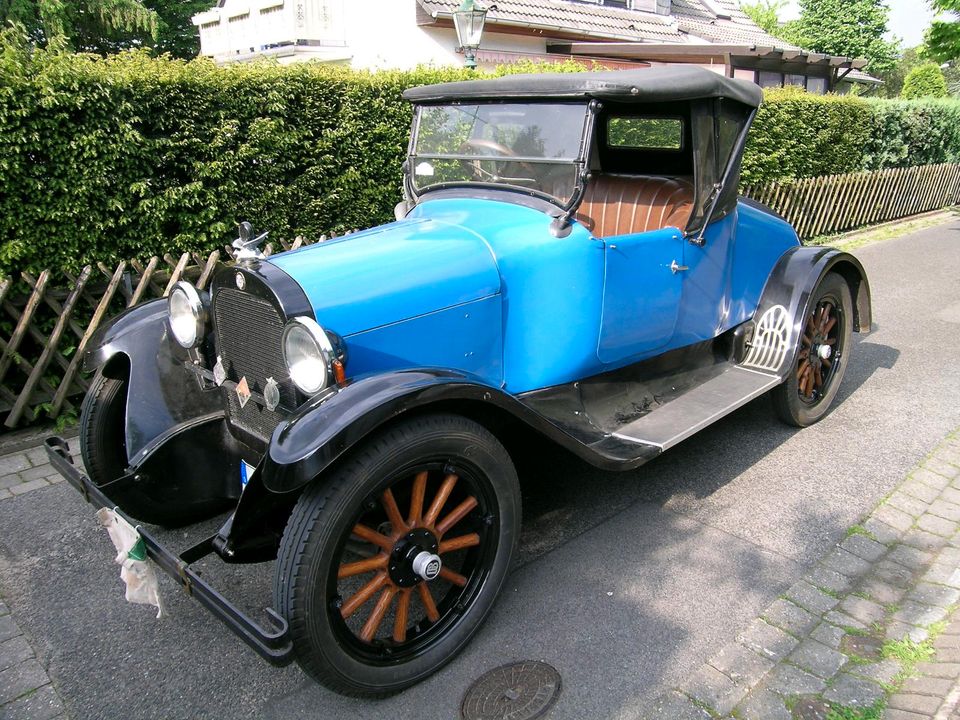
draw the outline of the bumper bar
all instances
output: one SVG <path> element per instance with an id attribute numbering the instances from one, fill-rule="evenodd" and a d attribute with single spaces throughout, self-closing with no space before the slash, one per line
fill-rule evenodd
<path id="1" fill-rule="evenodd" d="M 215 590 L 190 568 L 191 564 L 213 552 L 213 537 L 209 538 L 177 555 L 166 548 L 146 530 L 137 525 L 149 558 L 162 570 L 177 581 L 186 592 L 208 610 L 259 655 L 273 665 L 282 667 L 293 660 L 293 648 L 287 621 L 269 607 L 266 611 L 277 630 L 265 630 Z M 93 505 L 112 508 L 115 504 L 89 479 L 74 466 L 66 442 L 60 437 L 50 437 L 43 442 L 51 465 Z M 118 513 L 133 525 L 137 524 L 118 509 Z"/>

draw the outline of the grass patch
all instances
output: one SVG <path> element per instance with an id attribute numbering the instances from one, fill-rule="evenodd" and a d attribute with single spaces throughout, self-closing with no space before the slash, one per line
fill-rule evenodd
<path id="1" fill-rule="evenodd" d="M 827 720 L 881 720 L 886 704 L 886 700 L 880 699 L 870 707 L 862 708 L 857 708 L 842 706 L 831 706 L 827 716 Z"/>
<path id="2" fill-rule="evenodd" d="M 848 528 L 846 532 L 846 537 L 850 537 L 856 535 L 860 535 L 872 540 L 877 541 L 876 537 L 867 529 L 863 525 L 855 524 Z"/>
<path id="3" fill-rule="evenodd" d="M 804 245 L 819 246 L 827 245 L 842 250 L 847 251 L 877 242 L 893 239 L 905 235 L 952 221 L 958 217 L 955 209 L 949 208 L 935 214 L 914 220 L 902 221 L 892 221 L 875 228 L 868 228 L 831 236 L 821 236 L 804 242 Z"/>
<path id="4" fill-rule="evenodd" d="M 900 663 L 902 668 L 899 678 L 904 679 L 913 675 L 917 664 L 932 659 L 934 652 L 932 638 L 928 638 L 919 643 L 907 638 L 900 640 L 889 640 L 881 647 L 881 656 L 886 659 L 895 659 Z"/>
<path id="5" fill-rule="evenodd" d="M 815 586 L 819 591 L 833 598 L 838 600 L 842 599 L 843 595 L 842 594 L 828 588 L 820 586 Z"/>

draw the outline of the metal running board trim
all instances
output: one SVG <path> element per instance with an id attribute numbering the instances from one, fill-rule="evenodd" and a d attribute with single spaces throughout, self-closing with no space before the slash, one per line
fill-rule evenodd
<path id="1" fill-rule="evenodd" d="M 781 382 L 780 378 L 739 367 L 735 367 L 693 389 L 654 411 L 622 427 L 612 435 L 621 439 L 653 445 L 666 450 L 771 389 Z"/>

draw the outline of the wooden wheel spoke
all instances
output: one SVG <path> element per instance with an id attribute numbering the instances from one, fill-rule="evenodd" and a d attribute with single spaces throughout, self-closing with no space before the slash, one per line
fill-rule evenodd
<path id="1" fill-rule="evenodd" d="M 836 338 L 830 338 L 825 340 L 822 344 L 831 346 L 835 345 L 836 341 Z"/>
<path id="2" fill-rule="evenodd" d="M 439 577 L 444 579 L 451 583 L 460 587 L 464 587 L 467 582 L 467 578 L 445 567 L 440 570 Z"/>
<path id="3" fill-rule="evenodd" d="M 422 518 L 423 504 L 428 474 L 427 470 L 416 475 L 413 485 L 408 523 L 409 527 L 414 527 L 418 525 Z"/>
<path id="4" fill-rule="evenodd" d="M 391 489 L 387 488 L 381 495 L 381 501 L 392 529 L 395 536 L 402 534 L 407 528 L 406 524 L 401 514 Z"/>
<path id="5" fill-rule="evenodd" d="M 802 345 L 808 347 L 812 345 L 812 338 L 805 334 L 802 337 Z"/>
<path id="6" fill-rule="evenodd" d="M 427 583 L 419 583 L 417 586 L 419 595 L 426 612 L 428 619 L 432 622 L 436 622 L 439 618 L 439 613 L 428 586 Z"/>
<path id="7" fill-rule="evenodd" d="M 837 322 L 837 317 L 831 317 L 824 327 L 822 334 L 827 335 L 833 328 Z"/>
<path id="8" fill-rule="evenodd" d="M 807 370 L 809 366 L 809 360 L 805 357 L 800 363 L 797 373 L 798 380 L 804 375 Z"/>
<path id="9" fill-rule="evenodd" d="M 409 611 L 409 607 L 411 596 L 411 589 L 407 588 L 400 591 L 398 596 L 397 607 L 395 613 L 393 636 L 394 641 L 398 642 L 404 642 L 406 638 Z"/>
<path id="10" fill-rule="evenodd" d="M 832 364 L 830 359 L 826 358 L 821 358 L 821 362 L 824 367 L 829 368 L 830 368 Z"/>
<path id="11" fill-rule="evenodd" d="M 828 302 L 825 302 L 822 308 L 821 315 L 819 321 L 817 325 L 823 333 L 823 329 L 826 323 L 831 317 L 832 303 Z"/>
<path id="12" fill-rule="evenodd" d="M 423 519 L 423 524 L 427 526 L 432 526 L 435 522 L 454 487 L 458 479 L 457 474 L 449 474 L 439 488 L 435 497 Z"/>
<path id="13" fill-rule="evenodd" d="M 362 524 L 358 523 L 353 527 L 352 534 L 368 542 L 375 544 L 389 552 L 392 551 L 394 544 L 392 540 L 384 535 Z"/>
<path id="14" fill-rule="evenodd" d="M 378 601 L 361 631 L 360 638 L 366 642 L 371 642 L 375 636 L 382 622 L 392 603 L 393 599 L 399 589 L 391 585 L 385 588 L 381 594 Z"/>
<path id="15" fill-rule="evenodd" d="M 338 579 L 341 579 L 376 570 L 380 570 L 386 567 L 388 560 L 388 555 L 380 553 L 376 556 L 359 561 L 341 564 L 338 570 Z"/>
<path id="16" fill-rule="evenodd" d="M 817 389 L 821 389 L 823 385 L 823 380 L 821 371 L 821 367 L 818 363 L 818 365 L 814 366 L 814 387 Z"/>
<path id="17" fill-rule="evenodd" d="M 380 572 L 362 587 L 344 603 L 341 608 L 341 616 L 345 619 L 349 618 L 355 611 L 365 603 L 379 590 L 388 582 L 388 577 L 386 572 Z"/>
<path id="18" fill-rule="evenodd" d="M 807 333 L 811 335 L 815 334 L 816 326 L 815 313 L 811 313 L 807 323 L 806 328 Z"/>
<path id="19" fill-rule="evenodd" d="M 442 520 L 436 526 L 436 532 L 441 537 L 450 529 L 478 505 L 477 500 L 472 496 L 463 501 Z"/>
<path id="20" fill-rule="evenodd" d="M 440 542 L 438 552 L 440 554 L 451 552 L 465 548 L 475 546 L 480 544 L 480 536 L 475 532 L 470 534 L 448 539 Z"/>

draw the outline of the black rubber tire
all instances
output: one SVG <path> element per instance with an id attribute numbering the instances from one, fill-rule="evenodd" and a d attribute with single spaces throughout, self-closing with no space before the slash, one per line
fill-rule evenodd
<path id="1" fill-rule="evenodd" d="M 80 425 L 80 446 L 82 458 L 89 478 L 99 487 L 121 476 L 128 465 L 125 438 L 125 420 L 127 389 L 126 380 L 105 377 L 99 370 L 95 376 L 81 406 Z"/>
<path id="2" fill-rule="evenodd" d="M 831 376 L 824 393 L 815 403 L 804 402 L 800 397 L 798 377 L 792 366 L 788 379 L 771 392 L 774 408 L 779 418 L 786 424 L 797 427 L 806 427 L 819 421 L 827 414 L 837 393 L 850 357 L 853 313 L 850 288 L 842 276 L 835 273 L 829 273 L 821 281 L 811 296 L 811 312 L 825 299 L 831 299 L 840 310 L 839 345 L 841 349 L 840 361 Z"/>
<path id="3" fill-rule="evenodd" d="M 463 649 L 488 615 L 503 583 L 515 552 L 520 529 L 521 501 L 516 471 L 506 450 L 488 430 L 473 421 L 456 415 L 427 415 L 400 422 L 367 441 L 328 477 L 309 486 L 300 498 L 285 528 L 276 566 L 274 587 L 275 607 L 288 621 L 298 663 L 310 677 L 338 693 L 358 697 L 386 697 L 425 679 L 455 657 Z M 323 589 L 337 560 L 338 541 L 353 523 L 356 513 L 368 497 L 384 488 L 393 471 L 425 456 L 449 455 L 451 462 L 467 461 L 486 475 L 494 491 L 499 511 L 498 540 L 488 579 L 458 622 L 421 654 L 399 664 L 383 665 L 364 663 L 344 649 L 332 625 Z"/>

